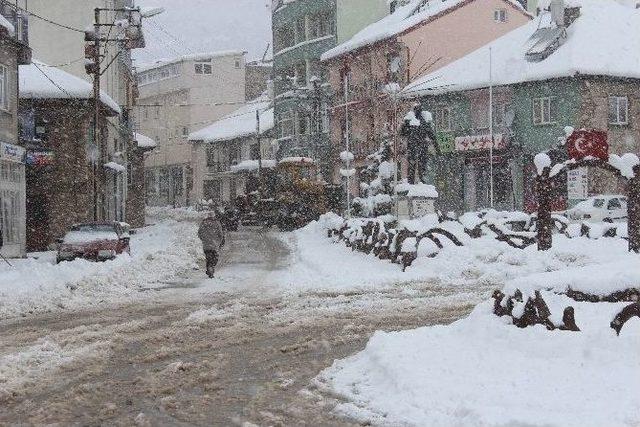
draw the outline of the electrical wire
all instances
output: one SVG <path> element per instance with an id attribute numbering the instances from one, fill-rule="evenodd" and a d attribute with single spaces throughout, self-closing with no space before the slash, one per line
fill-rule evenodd
<path id="1" fill-rule="evenodd" d="M 26 13 L 30 16 L 32 16 L 50 24 L 66 29 L 84 34 L 85 32 L 86 31 L 76 28 L 63 24 L 59 23 L 48 18 L 46 18 L 37 14 L 20 7 L 17 7 L 17 9 L 22 11 Z"/>
<path id="2" fill-rule="evenodd" d="M 188 47 L 188 45 L 185 41 L 180 39 L 176 36 L 171 33 L 167 30 L 161 25 L 160 24 L 153 21 L 148 21 L 151 25 L 166 35 L 171 39 L 177 43 L 190 53 L 193 54 L 197 53 L 192 50 L 192 49 Z"/>
<path id="3" fill-rule="evenodd" d="M 48 76 L 40 67 L 37 62 L 32 62 L 32 64 L 41 72 L 44 77 L 61 91 L 66 94 L 69 98 L 78 98 L 74 96 L 73 96 L 57 83 Z"/>

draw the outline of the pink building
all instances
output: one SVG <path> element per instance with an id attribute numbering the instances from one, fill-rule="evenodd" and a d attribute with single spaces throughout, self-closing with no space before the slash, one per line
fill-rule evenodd
<path id="1" fill-rule="evenodd" d="M 348 41 L 325 53 L 322 58 L 328 68 L 330 84 L 335 94 L 331 112 L 331 141 L 337 154 L 344 150 L 348 129 L 351 149 L 355 156 L 355 166 L 357 170 L 365 166 L 367 156 L 376 150 L 385 131 L 397 135 L 397 125 L 408 105 L 395 105 L 387 89 L 392 82 L 397 87 L 404 87 L 410 82 L 424 75 L 435 71 L 528 22 L 533 18 L 515 0 L 410 0 L 395 10 L 392 14 L 365 28 Z M 340 182 L 340 161 L 336 159 L 334 171 L 334 182 Z M 354 193 L 359 181 L 356 176 L 354 183 Z"/>

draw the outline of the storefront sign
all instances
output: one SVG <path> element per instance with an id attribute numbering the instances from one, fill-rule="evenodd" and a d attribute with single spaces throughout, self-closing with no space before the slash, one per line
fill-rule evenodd
<path id="1" fill-rule="evenodd" d="M 567 176 L 567 184 L 568 198 L 571 200 L 584 200 L 588 198 L 588 176 L 586 168 L 580 168 L 568 171 Z"/>
<path id="2" fill-rule="evenodd" d="M 426 215 L 435 213 L 434 199 L 419 198 L 415 198 L 411 200 L 412 204 L 412 208 L 411 217 L 414 218 L 420 218 Z"/>
<path id="3" fill-rule="evenodd" d="M 24 162 L 25 152 L 25 148 L 14 145 L 5 143 L 1 143 L 0 148 L 0 158 L 3 160 L 15 162 L 22 163 Z"/>
<path id="4" fill-rule="evenodd" d="M 476 135 L 472 136 L 455 137 L 455 151 L 489 150 L 492 144 L 490 135 Z M 507 147 L 506 140 L 502 134 L 493 134 L 493 149 L 503 149 Z"/>
<path id="5" fill-rule="evenodd" d="M 34 152 L 27 152 L 26 157 L 26 164 L 32 166 L 47 166 L 53 164 L 53 153 L 48 151 L 36 151 Z"/>
<path id="6" fill-rule="evenodd" d="M 445 154 L 455 152 L 455 141 L 453 136 L 451 133 L 441 132 L 437 132 L 437 143 L 441 153 Z"/>
<path id="7" fill-rule="evenodd" d="M 576 130 L 567 139 L 567 151 L 570 158 L 578 160 L 587 157 L 593 157 L 604 160 L 608 160 L 608 155 L 609 149 L 606 132 L 597 130 Z"/>

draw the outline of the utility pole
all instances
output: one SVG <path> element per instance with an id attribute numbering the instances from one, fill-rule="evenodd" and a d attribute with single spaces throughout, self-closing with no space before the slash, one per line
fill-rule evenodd
<path id="1" fill-rule="evenodd" d="M 99 176 L 105 174 L 100 164 L 104 164 L 108 154 L 107 145 L 103 140 L 100 123 L 102 118 L 101 103 L 101 77 L 119 57 L 123 49 L 129 49 L 128 43 L 139 42 L 142 38 L 142 18 L 149 18 L 164 12 L 164 8 L 153 8 L 143 14 L 139 8 L 123 8 L 94 8 L 94 28 L 85 31 L 85 72 L 93 77 L 93 139 L 94 149 L 92 161 L 93 205 L 93 217 L 94 221 L 101 219 L 100 204 L 100 199 L 99 195 L 105 188 L 100 189 Z M 128 26 L 125 30 L 125 36 L 117 35 L 110 38 L 111 30 L 106 38 L 102 36 L 102 27 L 119 27 L 123 24 L 114 21 L 108 24 L 101 22 L 102 12 L 111 12 L 117 14 L 122 14 L 128 18 Z M 102 49 L 102 43 L 117 43 L 120 49 L 109 63 L 103 68 L 101 64 L 103 60 Z M 104 215 L 104 205 L 102 212 Z"/>
<path id="2" fill-rule="evenodd" d="M 259 107 L 256 111 L 256 137 L 258 148 L 258 191 L 259 199 L 263 198 L 262 197 L 262 157 L 261 146 L 260 123 L 260 111 Z"/>

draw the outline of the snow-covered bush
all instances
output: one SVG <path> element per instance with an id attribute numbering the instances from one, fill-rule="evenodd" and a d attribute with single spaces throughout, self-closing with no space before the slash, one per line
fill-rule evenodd
<path id="1" fill-rule="evenodd" d="M 389 214 L 391 213 L 393 204 L 393 180 L 396 168 L 393 162 L 393 157 L 392 142 L 389 135 L 385 134 L 378 150 L 368 157 L 370 164 L 362 173 L 361 197 L 355 198 L 352 203 L 352 213 L 357 216 L 368 217 L 376 217 Z"/>

